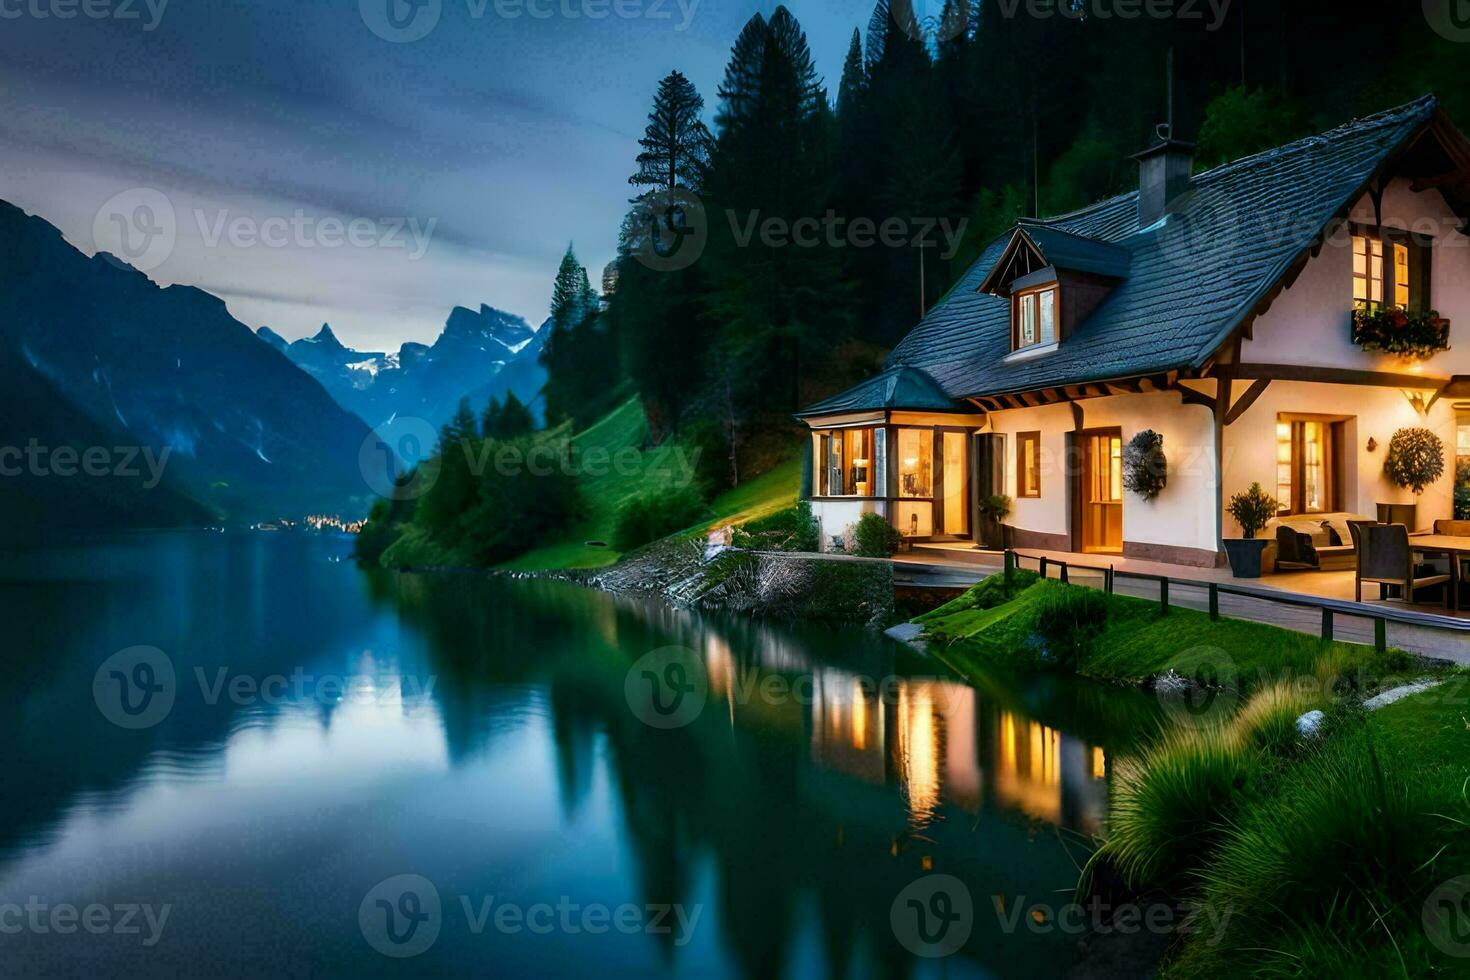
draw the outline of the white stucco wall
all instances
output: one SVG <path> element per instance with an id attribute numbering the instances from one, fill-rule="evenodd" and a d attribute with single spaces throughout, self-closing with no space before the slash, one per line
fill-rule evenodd
<path id="1" fill-rule="evenodd" d="M 1408 180 L 1394 179 L 1383 194 L 1382 226 L 1433 235 L 1430 305 L 1451 321 L 1450 347 L 1417 367 L 1391 355 L 1365 353 L 1351 342 L 1349 325 L 1352 306 L 1352 254 L 1350 230 L 1345 227 L 1334 234 L 1288 289 L 1279 294 L 1268 311 L 1253 324 L 1253 339 L 1242 342 L 1241 361 L 1247 363 L 1302 365 L 1391 372 L 1417 371 L 1434 378 L 1470 373 L 1470 240 L 1459 233 L 1460 220 L 1453 215 L 1437 191 L 1411 192 Z M 1376 224 L 1371 200 L 1365 195 L 1352 209 L 1352 220 L 1365 224 Z"/>
<path id="2" fill-rule="evenodd" d="M 1436 518 L 1452 517 L 1455 422 L 1455 411 L 1447 401 L 1437 402 L 1427 418 L 1419 415 L 1402 392 L 1395 388 L 1274 381 L 1250 408 L 1225 430 L 1223 445 L 1223 472 L 1222 501 L 1258 481 L 1268 493 L 1274 493 L 1277 413 L 1306 413 L 1347 416 L 1343 431 L 1347 443 L 1344 461 L 1342 504 L 1345 511 L 1375 517 L 1377 503 L 1414 503 L 1413 492 L 1393 486 L 1382 474 L 1387 444 L 1397 428 L 1421 427 L 1433 430 L 1446 447 L 1445 475 L 1425 491 L 1418 502 L 1418 524 L 1428 528 Z M 1226 536 L 1240 536 L 1241 530 L 1227 514 L 1224 519 Z M 1372 453 L 1366 447 L 1371 437 L 1378 444 Z"/>
<path id="3" fill-rule="evenodd" d="M 1119 427 L 1125 444 L 1138 432 L 1150 428 L 1162 434 L 1168 465 L 1168 486 L 1151 502 L 1125 490 L 1123 502 L 1123 537 L 1125 543 L 1162 545 L 1214 552 L 1217 548 L 1214 504 L 1218 482 L 1214 459 L 1213 415 L 1206 407 L 1184 404 L 1178 393 L 1161 392 L 1082 400 L 1083 428 Z M 1013 499 L 1013 510 L 1008 522 L 1014 527 L 1047 534 L 1070 535 L 1070 502 L 1074 484 L 1066 471 L 1065 451 L 1067 434 L 1077 427 L 1071 406 L 1063 404 L 997 412 L 991 415 L 991 430 L 1006 434 L 1006 491 Z M 1041 498 L 1016 497 L 1016 433 L 1040 430 L 1042 455 Z"/>
<path id="4" fill-rule="evenodd" d="M 857 499 L 837 501 L 829 500 L 812 500 L 812 512 L 819 524 L 821 547 L 823 551 L 831 550 L 831 540 L 833 536 L 845 534 L 861 517 L 864 513 L 875 512 L 887 517 L 886 502 L 869 499 Z"/>

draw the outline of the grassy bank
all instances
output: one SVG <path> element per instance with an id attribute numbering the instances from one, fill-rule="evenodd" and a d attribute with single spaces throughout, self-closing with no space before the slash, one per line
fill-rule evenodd
<path id="1" fill-rule="evenodd" d="M 1462 974 L 1464 905 L 1449 930 L 1437 936 L 1424 917 L 1442 886 L 1470 868 L 1470 674 L 1424 664 L 1401 652 L 1319 639 L 1290 631 L 1176 608 L 1161 617 L 1156 603 L 1099 593 L 1017 572 L 1009 582 L 997 575 L 922 618 L 933 652 L 963 673 L 980 674 L 986 665 L 1072 671 L 1100 679 L 1139 682 L 1172 672 L 1215 679 L 1230 696 L 1195 699 L 1190 710 L 1165 712 L 1165 726 L 1131 754 L 1112 760 L 1107 830 L 1079 882 L 1079 896 L 1118 903 L 1162 901 L 1198 910 L 1194 921 L 1212 926 L 1174 935 L 1160 973 L 1166 977 L 1428 976 Z M 1362 697 L 1428 671 L 1441 674 L 1442 685 L 1372 713 L 1364 710 Z M 1323 712 L 1316 733 L 1302 734 L 1297 720 L 1313 710 Z"/>
<path id="2" fill-rule="evenodd" d="M 525 552 L 499 565 L 504 568 L 522 570 L 601 568 L 616 563 L 623 555 L 614 545 L 617 516 L 621 508 L 635 499 L 674 493 L 692 484 L 696 459 L 693 449 L 673 440 L 657 447 L 647 448 L 647 428 L 638 399 L 629 399 L 587 429 L 569 437 L 574 459 L 583 461 L 576 478 L 579 510 L 571 525 L 543 537 Z M 698 522 L 677 532 L 684 535 L 767 515 L 795 503 L 800 477 L 800 460 L 792 458 L 759 476 L 714 498 Z M 380 563 L 388 567 L 467 566 L 477 564 L 461 542 L 435 538 L 417 522 L 406 519 L 392 530 L 394 538 L 382 553 Z M 565 432 L 553 433 L 550 438 L 565 437 Z"/>
<path id="3" fill-rule="evenodd" d="M 1157 603 L 1127 596 L 1095 594 L 1105 610 L 1105 621 L 1068 669 L 1098 680 L 1140 682 L 1172 671 L 1191 677 L 1203 672 L 1237 688 L 1250 689 L 1272 679 L 1313 674 L 1330 667 L 1342 675 L 1381 679 L 1418 668 L 1414 657 L 1394 649 L 1380 654 L 1368 646 L 1339 642 L 1324 645 L 1315 637 L 1265 624 L 1225 618 L 1212 621 L 1206 612 L 1174 607 L 1162 618 Z M 1055 665 L 1037 631 L 1044 608 L 1063 593 L 1084 591 L 1082 587 L 1040 580 L 1033 571 L 1016 570 L 1009 589 L 1001 575 L 992 576 L 962 596 L 917 619 L 944 657 L 960 669 L 982 662 L 1022 669 Z"/>

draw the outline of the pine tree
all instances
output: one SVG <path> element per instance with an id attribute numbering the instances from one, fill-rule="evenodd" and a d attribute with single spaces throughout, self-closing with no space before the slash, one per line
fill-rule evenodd
<path id="1" fill-rule="evenodd" d="M 535 427 L 534 419 L 529 410 L 513 391 L 508 391 L 503 403 L 493 395 L 481 417 L 481 432 L 484 438 L 498 440 L 512 439 L 533 432 Z"/>
<path id="2" fill-rule="evenodd" d="M 671 192 L 679 188 L 697 192 L 701 184 L 704 170 L 708 165 L 712 139 L 701 118 L 704 104 L 694 85 L 677 69 L 660 81 L 648 119 L 644 135 L 639 141 L 642 150 L 636 158 L 638 169 L 629 179 L 629 184 Z"/>
<path id="3" fill-rule="evenodd" d="M 866 71 L 863 57 L 861 35 L 859 30 L 855 28 L 845 60 L 838 90 L 836 111 L 839 123 L 846 127 L 849 120 L 853 119 L 860 110 L 862 97 L 867 81 Z"/>

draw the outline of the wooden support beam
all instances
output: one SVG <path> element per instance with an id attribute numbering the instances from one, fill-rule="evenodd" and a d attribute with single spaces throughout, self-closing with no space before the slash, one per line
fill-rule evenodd
<path id="1" fill-rule="evenodd" d="M 1228 426 L 1241 417 L 1254 403 L 1270 384 L 1270 379 L 1254 379 L 1247 390 L 1235 404 L 1230 406 L 1223 419 L 1223 425 Z M 1228 384 L 1230 379 L 1222 379 L 1222 384 Z"/>

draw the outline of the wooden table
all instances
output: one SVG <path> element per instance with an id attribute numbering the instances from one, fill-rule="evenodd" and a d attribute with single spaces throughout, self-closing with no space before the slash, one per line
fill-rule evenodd
<path id="1" fill-rule="evenodd" d="M 1470 558 L 1470 537 L 1429 533 L 1410 534 L 1409 540 L 1411 549 L 1416 552 L 1446 555 L 1450 558 L 1451 594 L 1451 610 L 1459 611 L 1460 566 L 1463 558 Z"/>

